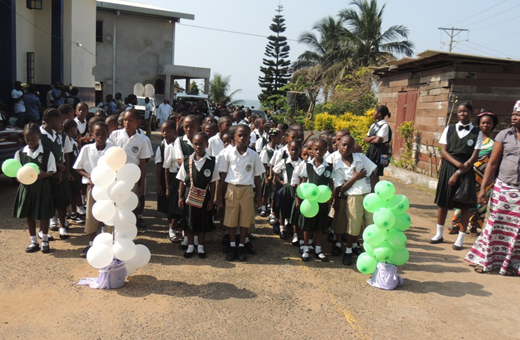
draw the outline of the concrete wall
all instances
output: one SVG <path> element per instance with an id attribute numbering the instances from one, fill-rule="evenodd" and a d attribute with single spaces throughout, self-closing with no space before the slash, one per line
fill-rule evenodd
<path id="1" fill-rule="evenodd" d="M 95 80 L 103 83 L 103 98 L 110 93 L 121 92 L 124 97 L 133 92 L 134 83 L 154 84 L 160 73 L 161 65 L 172 63 L 173 35 L 173 23 L 169 23 L 167 19 L 158 19 L 149 17 L 132 15 L 124 13 L 117 15 L 113 12 L 101 10 L 97 10 L 97 20 L 103 21 L 103 43 L 97 43 L 97 56 L 94 71 Z M 113 60 L 114 52 L 114 25 L 116 25 L 116 35 L 115 39 L 116 61 L 114 66 Z M 115 81 L 113 77 L 113 69 L 115 65 Z"/>

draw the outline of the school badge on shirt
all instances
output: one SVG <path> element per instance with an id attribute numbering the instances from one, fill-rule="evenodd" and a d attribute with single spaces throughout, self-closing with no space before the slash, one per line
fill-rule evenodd
<path id="1" fill-rule="evenodd" d="M 131 149 L 133 153 L 138 153 L 139 149 L 137 146 L 133 146 L 135 147 L 131 147 L 133 148 Z"/>
<path id="2" fill-rule="evenodd" d="M 206 177 L 210 177 L 211 173 L 212 172 L 208 169 L 207 168 L 204 172 L 204 176 Z"/>
<path id="3" fill-rule="evenodd" d="M 325 177 L 329 178 L 331 174 L 332 173 L 328 170 L 326 170 L 324 174 L 325 176 Z"/>
<path id="4" fill-rule="evenodd" d="M 246 165 L 245 169 L 247 172 L 251 172 L 252 170 L 252 166 L 253 165 L 250 164 Z"/>
<path id="5" fill-rule="evenodd" d="M 41 155 L 37 157 L 38 162 L 41 163 L 42 163 L 43 158 L 42 157 Z"/>
<path id="6" fill-rule="evenodd" d="M 471 147 L 472 145 L 473 147 L 474 141 L 471 139 L 467 141 L 467 145 Z"/>

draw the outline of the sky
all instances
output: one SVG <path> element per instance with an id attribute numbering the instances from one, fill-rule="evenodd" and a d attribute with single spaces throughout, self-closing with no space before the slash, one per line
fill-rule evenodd
<path id="1" fill-rule="evenodd" d="M 351 1 L 329 0 L 213 0 L 182 1 L 174 0 L 140 0 L 135 2 L 145 3 L 173 11 L 194 14 L 195 20 L 181 20 L 176 29 L 176 41 L 175 64 L 181 65 L 211 68 L 212 74 L 219 73 L 225 76 L 231 76 L 231 91 L 241 89 L 234 99 L 254 100 L 260 92 L 257 79 L 261 74 L 259 70 L 267 42 L 266 37 L 271 34 L 269 27 L 276 12 L 278 4 L 284 5 L 283 14 L 286 20 L 286 35 L 291 49 L 289 59 L 293 62 L 307 47 L 297 42 L 300 35 L 306 31 L 310 31 L 315 24 L 327 16 L 335 16 L 342 9 L 351 7 Z M 379 6 L 386 4 L 383 17 L 383 29 L 396 25 L 404 25 L 410 30 L 409 38 L 415 45 L 415 54 L 428 50 L 448 50 L 447 45 L 441 45 L 441 41 L 449 41 L 448 35 L 437 28 L 441 27 L 452 27 L 470 30 L 461 34 L 455 39 L 464 40 L 454 45 L 454 52 L 505 58 L 520 59 L 520 50 L 517 46 L 520 39 L 520 26 L 515 24 L 520 16 L 520 0 L 378 0 Z M 222 32 L 215 29 L 260 35 L 260 37 Z M 202 29 L 191 26 L 207 27 L 212 29 Z"/>

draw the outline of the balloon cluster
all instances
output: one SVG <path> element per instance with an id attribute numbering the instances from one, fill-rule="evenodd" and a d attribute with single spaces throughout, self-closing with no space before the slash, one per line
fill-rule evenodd
<path id="1" fill-rule="evenodd" d="M 106 225 L 114 226 L 114 235 L 107 233 L 102 233 L 97 236 L 87 254 L 87 261 L 94 268 L 103 268 L 109 265 L 114 258 L 124 261 L 128 275 L 132 275 L 135 269 L 146 265 L 152 256 L 149 250 L 145 245 L 136 245 L 133 241 L 137 235 L 136 218 L 132 211 L 139 205 L 138 196 L 131 191 L 135 184 L 140 178 L 140 168 L 134 164 L 125 164 L 127 156 L 124 150 L 118 147 L 112 147 L 99 159 L 97 167 L 91 172 L 91 180 L 94 185 L 92 195 L 96 202 L 92 208 L 92 213 L 95 218 Z"/>
<path id="2" fill-rule="evenodd" d="M 407 236 L 403 233 L 411 227 L 411 218 L 406 212 L 409 207 L 409 201 L 407 197 L 403 195 L 395 195 L 395 187 L 390 181 L 379 181 L 375 187 L 375 192 L 366 196 L 363 203 L 365 210 L 373 214 L 373 218 L 374 224 L 367 226 L 363 233 L 364 246 L 365 252 L 358 257 L 356 265 L 359 271 L 365 274 L 370 274 L 375 271 L 378 262 L 386 262 L 395 265 L 403 265 L 409 260 L 409 252 L 406 247 L 407 241 Z"/>
<path id="3" fill-rule="evenodd" d="M 319 210 L 319 203 L 325 203 L 329 201 L 332 194 L 330 188 L 326 185 L 322 185 L 318 186 L 312 183 L 301 183 L 297 188 L 297 196 L 304 200 L 300 205 L 300 211 L 303 216 L 307 218 L 311 218 L 317 215 Z"/>
<path id="4" fill-rule="evenodd" d="M 2 167 L 2 172 L 8 177 L 14 178 L 15 176 L 19 182 L 25 185 L 30 185 L 36 182 L 37 179 L 40 172 L 38 164 L 32 163 L 26 163 L 23 167 L 18 160 L 14 159 L 8 159 L 3 162 Z"/>

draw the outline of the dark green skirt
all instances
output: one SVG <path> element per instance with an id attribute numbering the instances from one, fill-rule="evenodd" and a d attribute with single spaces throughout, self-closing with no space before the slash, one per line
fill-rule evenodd
<path id="1" fill-rule="evenodd" d="M 70 192 L 69 181 L 64 174 L 63 179 L 60 183 L 57 183 L 57 177 L 55 174 L 50 180 L 52 193 L 54 202 L 54 209 L 61 209 L 65 208 L 69 206 L 72 200 L 71 191 Z"/>
<path id="2" fill-rule="evenodd" d="M 284 184 L 286 185 L 283 185 L 282 190 L 279 210 L 280 214 L 280 216 L 284 219 L 290 220 L 292 212 L 294 207 L 295 195 L 295 189 L 292 185 L 288 184 Z"/>
<path id="3" fill-rule="evenodd" d="M 31 185 L 26 185 L 20 184 L 17 191 L 15 199 L 13 217 L 20 218 L 24 218 L 31 217 L 37 220 L 43 220 L 52 218 L 54 215 L 54 208 L 50 183 L 50 179 L 42 179 L 37 181 Z"/>
<path id="4" fill-rule="evenodd" d="M 183 217 L 181 223 L 183 230 L 190 234 L 212 232 L 215 228 L 213 221 L 213 210 L 207 212 L 207 207 L 209 203 L 210 199 L 213 199 L 214 194 L 210 195 L 206 195 L 202 208 L 198 208 L 185 204 L 184 212 Z M 188 195 L 189 188 L 187 186 L 185 193 L 185 201 Z"/>
<path id="5" fill-rule="evenodd" d="M 461 183 L 460 176 L 458 181 L 455 185 L 451 186 L 448 185 L 449 178 L 459 169 L 447 161 L 443 159 L 439 177 L 438 184 L 436 193 L 435 202 L 439 207 L 444 207 L 450 209 L 458 208 L 459 209 L 469 209 L 476 208 L 476 204 L 467 204 L 460 202 L 454 202 L 453 199 L 456 193 L 459 188 Z M 471 167 L 469 174 L 470 175 L 474 176 L 474 171 Z"/>
<path id="6" fill-rule="evenodd" d="M 170 191 L 169 204 L 168 214 L 170 219 L 175 217 L 179 217 L 183 215 L 183 211 L 178 205 L 178 199 L 179 181 L 176 177 L 177 173 L 170 173 L 170 183 L 169 187 Z"/>
<path id="7" fill-rule="evenodd" d="M 307 232 L 314 231 L 323 231 L 329 229 L 329 216 L 328 218 L 329 211 L 329 207 L 328 203 L 319 203 L 319 209 L 318 213 L 315 217 L 311 218 L 307 218 L 300 214 L 299 222 L 298 225 L 302 227 L 302 230 Z"/>

